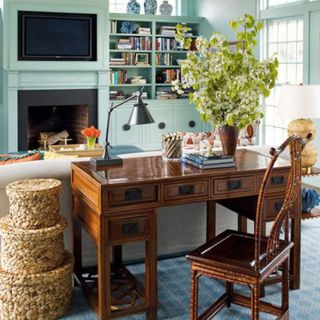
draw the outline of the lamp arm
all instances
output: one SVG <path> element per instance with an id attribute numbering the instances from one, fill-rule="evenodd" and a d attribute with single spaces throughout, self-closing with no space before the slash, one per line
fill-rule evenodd
<path id="1" fill-rule="evenodd" d="M 140 97 L 142 94 L 143 87 L 139 93 L 134 94 L 120 103 L 114 106 L 113 103 L 111 105 L 108 111 L 107 126 L 106 130 L 105 147 L 103 158 L 105 159 L 109 159 L 110 158 L 109 154 L 108 149 L 110 146 L 109 138 L 110 120 L 112 111 L 135 98 Z"/>

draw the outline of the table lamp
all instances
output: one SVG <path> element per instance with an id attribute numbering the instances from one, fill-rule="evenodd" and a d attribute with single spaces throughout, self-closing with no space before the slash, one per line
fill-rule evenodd
<path id="1" fill-rule="evenodd" d="M 288 126 L 288 135 L 296 134 L 305 137 L 308 133 L 312 133 L 312 139 L 316 138 L 316 126 L 311 119 L 320 118 L 320 85 L 283 85 L 281 88 L 280 96 L 278 104 L 278 115 L 284 118 L 292 119 Z M 306 146 L 302 154 L 301 163 L 303 171 L 310 174 L 312 168 L 317 161 L 317 149 L 311 140 Z"/>
<path id="2" fill-rule="evenodd" d="M 136 103 L 135 103 L 129 119 L 127 124 L 131 126 L 132 125 L 138 125 L 145 124 L 154 123 L 154 120 L 147 108 L 147 104 L 143 103 L 142 96 L 143 87 L 142 89 L 120 103 L 116 105 L 112 103 L 108 111 L 107 125 L 106 130 L 106 136 L 104 153 L 102 158 L 92 158 L 90 162 L 94 168 L 107 166 L 114 165 L 121 165 L 123 160 L 119 157 L 109 155 L 109 149 L 111 146 L 109 140 L 110 117 L 113 110 L 130 101 L 137 98 Z"/>

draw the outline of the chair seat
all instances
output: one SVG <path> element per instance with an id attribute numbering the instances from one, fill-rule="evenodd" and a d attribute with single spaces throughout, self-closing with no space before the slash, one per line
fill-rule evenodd
<path id="1" fill-rule="evenodd" d="M 280 240 L 280 246 L 277 254 L 271 261 L 267 261 L 266 256 L 267 242 L 267 238 L 263 237 L 261 241 L 260 270 L 255 271 L 254 266 L 254 235 L 231 230 L 226 230 L 215 238 L 188 254 L 187 257 L 190 261 L 201 263 L 202 266 L 209 265 L 207 266 L 217 267 L 228 270 L 254 276 L 264 277 L 266 273 L 271 273 L 278 264 L 276 260 L 279 260 L 279 265 L 289 254 L 293 243 Z"/>

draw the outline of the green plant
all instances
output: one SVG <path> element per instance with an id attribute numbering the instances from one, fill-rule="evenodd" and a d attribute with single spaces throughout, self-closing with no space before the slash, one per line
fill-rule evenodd
<path id="1" fill-rule="evenodd" d="M 214 32 L 209 40 L 201 36 L 196 39 L 196 51 L 188 51 L 187 57 L 181 64 L 181 72 L 184 80 L 181 85 L 178 81 L 173 82 L 173 90 L 183 94 L 183 89 L 192 88 L 189 98 L 199 111 L 202 119 L 211 123 L 215 126 L 227 125 L 242 128 L 264 116 L 258 102 L 261 95 L 266 98 L 270 94 L 270 90 L 274 87 L 278 72 L 278 61 L 276 57 L 260 61 L 254 56 L 254 49 L 257 44 L 257 36 L 262 27 L 262 23 L 249 14 L 236 21 L 231 20 L 230 25 L 236 33 L 237 42 L 232 46 L 228 42 L 224 36 Z M 185 49 L 190 49 L 191 43 L 190 39 L 184 36 L 188 27 L 184 25 L 177 25 L 177 31 L 176 40 L 182 42 Z"/>

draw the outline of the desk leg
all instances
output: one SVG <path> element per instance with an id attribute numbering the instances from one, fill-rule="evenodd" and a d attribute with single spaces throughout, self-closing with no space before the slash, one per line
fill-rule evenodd
<path id="1" fill-rule="evenodd" d="M 150 230 L 151 238 L 147 241 L 145 246 L 146 250 L 145 254 L 146 258 L 145 282 L 146 298 L 150 306 L 150 310 L 147 314 L 147 318 L 150 320 L 157 320 L 157 301 L 158 297 L 157 290 L 157 246 L 157 213 L 155 210 L 150 217 Z"/>
<path id="2" fill-rule="evenodd" d="M 73 235 L 72 239 L 73 239 L 72 243 L 74 259 L 75 263 L 74 268 L 75 275 L 79 282 L 81 281 L 82 275 L 82 252 L 81 231 L 81 225 L 79 221 L 74 217 L 73 218 Z"/>
<path id="3" fill-rule="evenodd" d="M 300 280 L 301 246 L 301 215 L 298 216 L 300 217 L 291 219 L 291 239 L 294 243 L 294 245 L 292 249 L 291 248 L 290 263 L 290 273 L 291 277 L 290 284 L 290 289 L 294 290 L 300 288 Z"/>
<path id="4" fill-rule="evenodd" d="M 98 309 L 97 311 L 99 320 L 104 320 L 111 319 L 111 280 L 110 278 L 111 270 L 110 247 L 106 240 L 109 236 L 105 234 L 107 228 L 104 228 L 104 221 L 103 217 L 100 217 L 99 224 L 99 236 L 97 249 L 98 269 Z"/>
<path id="5" fill-rule="evenodd" d="M 207 235 L 206 233 L 207 241 L 208 241 L 214 238 L 216 234 L 216 202 L 212 200 L 213 201 L 207 201 L 207 218 L 206 222 L 207 226 Z"/>
<path id="6" fill-rule="evenodd" d="M 238 215 L 238 231 L 245 232 L 247 232 L 247 218 L 244 217 L 239 214 Z"/>
<path id="7" fill-rule="evenodd" d="M 122 258 L 122 246 L 120 245 L 118 246 L 113 246 L 112 249 L 113 259 L 113 263 L 115 267 L 119 267 L 122 266 L 123 263 Z"/>

